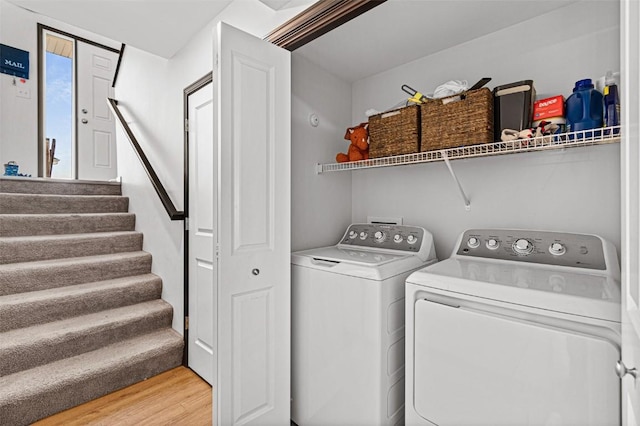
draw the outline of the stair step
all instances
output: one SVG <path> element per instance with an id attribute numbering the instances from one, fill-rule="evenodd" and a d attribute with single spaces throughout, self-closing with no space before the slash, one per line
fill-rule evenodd
<path id="1" fill-rule="evenodd" d="M 7 193 L 40 194 L 82 195 L 121 195 L 121 184 L 117 182 L 70 180 L 43 178 L 3 177 L 0 180 L 0 192 Z"/>
<path id="2" fill-rule="evenodd" d="M 54 321 L 58 321 L 75 316 L 136 304 L 160 298 L 162 289 L 162 280 L 155 274 L 145 274 L 136 276 L 69 286 L 60 288 L 25 293 L 0 296 L 0 332 L 4 332 L 18 328 L 22 328 Z"/>
<path id="3" fill-rule="evenodd" d="M 183 360 L 184 338 L 171 328 L 173 307 L 161 299 L 162 280 L 151 272 L 152 255 L 142 251 L 143 234 L 135 231 L 135 215 L 128 213 L 129 199 L 122 196 L 120 183 L 3 177 L 0 181 L 0 425 L 25 425 L 179 366 Z"/>
<path id="4" fill-rule="evenodd" d="M 183 338 L 172 329 L 168 328 L 113 344 L 104 348 L 10 375 L 0 378 L 0 409 L 3 424 L 18 425 L 26 425 L 55 413 L 102 396 L 173 368 L 181 364 L 183 345 Z"/>
<path id="5" fill-rule="evenodd" d="M 15 264 L 0 264 L 0 296 L 68 286 L 150 273 L 152 259 L 150 253 L 140 252 L 131 252 L 72 258 L 48 260 Z"/>
<path id="6" fill-rule="evenodd" d="M 0 237 L 0 264 L 30 262 L 30 261 L 69 258 L 115 253 L 141 251 L 143 237 L 142 233 L 132 231 L 122 232 L 76 234 L 45 236 Z"/>
<path id="7" fill-rule="evenodd" d="M 102 348 L 110 344 L 171 326 L 173 311 L 171 305 L 160 299 L 128 306 L 75 317 L 59 321 L 14 330 L 0 334 L 0 377 Z"/>
<path id="8" fill-rule="evenodd" d="M 6 214 L 0 215 L 0 235 L 5 237 L 72 234 L 104 232 L 131 231 L 135 230 L 135 215 L 131 213 L 98 213 L 68 214 Z"/>
<path id="9" fill-rule="evenodd" d="M 129 199 L 126 197 L 111 195 L 56 195 L 34 194 L 16 194 L 0 193 L 0 214 L 28 214 L 61 213 L 96 213 L 127 212 Z"/>

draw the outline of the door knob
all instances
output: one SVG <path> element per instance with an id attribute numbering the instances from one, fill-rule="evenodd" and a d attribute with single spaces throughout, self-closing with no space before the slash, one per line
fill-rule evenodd
<path id="1" fill-rule="evenodd" d="M 87 119 L 83 119 L 80 121 L 84 124 L 87 124 L 88 122 L 88 120 Z"/>
<path id="2" fill-rule="evenodd" d="M 255 276 L 259 275 L 260 271 L 259 269 L 255 268 L 252 270 L 252 274 Z"/>
<path id="3" fill-rule="evenodd" d="M 618 377 L 622 379 L 627 374 L 631 375 L 634 379 L 638 379 L 639 375 L 638 370 L 635 368 L 630 368 L 630 369 L 626 367 L 622 360 L 618 360 L 616 364 L 616 372 L 618 376 Z"/>

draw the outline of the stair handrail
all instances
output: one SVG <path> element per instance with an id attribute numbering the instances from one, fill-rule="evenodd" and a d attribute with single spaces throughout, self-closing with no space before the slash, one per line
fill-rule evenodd
<path id="1" fill-rule="evenodd" d="M 124 118 L 118 106 L 118 101 L 112 98 L 107 98 L 109 105 L 123 128 L 134 150 L 142 164 L 154 188 L 171 220 L 184 220 L 186 216 L 184 211 L 178 211 L 168 194 L 165 188 L 161 182 L 134 134 Z"/>

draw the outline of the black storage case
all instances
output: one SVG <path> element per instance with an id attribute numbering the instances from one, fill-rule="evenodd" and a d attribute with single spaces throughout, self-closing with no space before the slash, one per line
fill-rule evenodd
<path id="1" fill-rule="evenodd" d="M 533 85 L 533 80 L 526 80 L 495 87 L 493 90 L 494 100 L 494 141 L 501 141 L 501 133 L 503 129 L 523 130 L 532 127 L 533 106 L 535 99 L 535 89 Z"/>

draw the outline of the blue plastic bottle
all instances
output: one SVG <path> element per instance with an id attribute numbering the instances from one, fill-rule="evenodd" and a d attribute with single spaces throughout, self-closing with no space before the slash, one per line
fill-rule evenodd
<path id="1" fill-rule="evenodd" d="M 603 96 L 599 91 L 595 90 L 591 79 L 585 79 L 576 82 L 572 95 L 566 100 L 567 132 L 579 132 L 590 129 L 600 129 L 603 125 Z M 586 137 L 599 136 L 598 132 L 584 132 L 584 134 L 578 133 L 575 137 Z"/>

